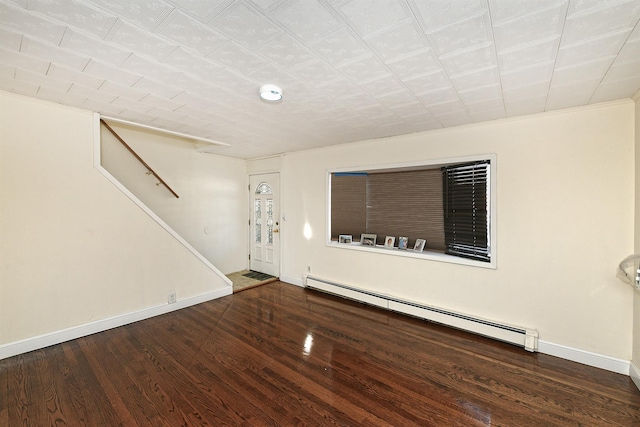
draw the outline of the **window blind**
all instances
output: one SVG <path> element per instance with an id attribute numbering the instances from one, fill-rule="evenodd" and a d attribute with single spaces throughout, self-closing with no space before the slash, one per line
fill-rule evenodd
<path id="1" fill-rule="evenodd" d="M 443 167 L 442 169 L 444 202 L 444 217 L 445 253 L 486 262 L 490 262 L 490 253 L 488 203 L 489 160 Z"/>
<path id="2" fill-rule="evenodd" d="M 359 241 L 361 234 L 366 233 L 366 186 L 367 174 L 332 174 L 331 179 L 331 238 L 337 240 L 340 234 L 345 234 L 353 236 L 354 241 Z"/>

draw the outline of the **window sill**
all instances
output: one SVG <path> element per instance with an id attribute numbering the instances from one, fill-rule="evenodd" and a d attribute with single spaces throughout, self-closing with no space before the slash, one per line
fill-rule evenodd
<path id="1" fill-rule="evenodd" d="M 440 252 L 430 251 L 426 250 L 422 252 L 415 251 L 412 249 L 407 249 L 389 248 L 382 245 L 370 246 L 363 245 L 359 242 L 354 242 L 350 244 L 340 243 L 333 241 L 329 241 L 326 245 L 327 247 L 358 251 L 378 253 L 380 254 L 420 259 L 470 266 L 491 269 L 496 269 L 495 261 L 488 262 L 484 262 L 448 255 Z"/>

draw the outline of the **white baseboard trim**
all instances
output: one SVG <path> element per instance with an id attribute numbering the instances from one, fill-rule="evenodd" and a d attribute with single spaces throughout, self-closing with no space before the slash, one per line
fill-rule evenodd
<path id="1" fill-rule="evenodd" d="M 0 360 L 74 339 L 122 326 L 159 315 L 167 313 L 232 294 L 232 287 L 226 287 L 221 289 L 198 295 L 180 300 L 173 304 L 163 304 L 81 325 L 10 343 L 2 345 L 0 345 Z"/>
<path id="2" fill-rule="evenodd" d="M 638 389 L 640 390 L 640 368 L 638 368 L 635 364 L 631 363 L 630 366 L 629 374 L 631 378 L 635 384 Z"/>
<path id="3" fill-rule="evenodd" d="M 304 287 L 304 283 L 302 278 L 296 278 L 288 276 L 281 276 L 279 279 L 280 281 L 294 285 L 301 287 Z"/>
<path id="4" fill-rule="evenodd" d="M 569 347 L 540 340 L 538 341 L 538 351 L 542 353 L 591 366 L 626 375 L 630 375 L 630 361 L 616 358 Z"/>

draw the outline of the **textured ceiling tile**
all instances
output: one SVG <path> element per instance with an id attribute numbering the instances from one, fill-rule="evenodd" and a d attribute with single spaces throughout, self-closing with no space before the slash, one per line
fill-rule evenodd
<path id="1" fill-rule="evenodd" d="M 177 48 L 177 44 L 166 40 L 148 32 L 138 27 L 119 21 L 118 25 L 114 26 L 114 31 L 109 35 L 109 39 L 114 43 L 122 47 L 133 51 L 138 54 L 160 61 L 167 57 L 173 51 Z"/>
<path id="2" fill-rule="evenodd" d="M 219 86 L 228 88 L 239 94 L 253 94 L 258 92 L 259 88 L 259 84 L 242 75 L 236 73 L 228 69 L 221 69 L 209 76 L 208 82 Z"/>
<path id="3" fill-rule="evenodd" d="M 503 96 L 505 103 L 516 103 L 522 100 L 545 98 L 546 99 L 548 92 L 550 83 L 542 81 L 539 82 L 509 90 L 503 89 Z"/>
<path id="4" fill-rule="evenodd" d="M 271 10 L 281 4 L 287 0 L 246 0 L 258 8 L 264 11 L 271 9 Z"/>
<path id="5" fill-rule="evenodd" d="M 285 68 L 291 68 L 317 58 L 308 48 L 307 48 L 288 35 L 283 35 L 273 40 L 267 44 L 261 49 L 260 54 L 271 61 Z"/>
<path id="6" fill-rule="evenodd" d="M 266 61 L 240 45 L 233 42 L 228 42 L 206 58 L 217 62 L 239 72 L 248 74 L 266 65 Z"/>
<path id="7" fill-rule="evenodd" d="M 163 62 L 163 63 L 175 68 L 185 73 L 207 81 L 211 74 L 222 68 L 222 66 L 197 55 L 193 54 L 182 48 L 178 48 L 171 53 Z"/>
<path id="8" fill-rule="evenodd" d="M 85 35 L 73 30 L 68 29 L 65 33 L 60 43 L 60 47 L 81 53 L 91 58 L 96 58 L 105 62 L 116 65 L 120 65 L 132 54 L 131 50 L 118 47 L 110 43 L 106 43 L 92 36 Z"/>
<path id="9" fill-rule="evenodd" d="M 432 90 L 451 88 L 452 84 L 446 75 L 442 70 L 437 70 L 439 71 L 431 72 L 402 82 L 414 93 L 420 93 Z"/>
<path id="10" fill-rule="evenodd" d="M 67 91 L 63 90 L 58 90 L 58 88 L 50 86 L 40 86 L 38 93 L 38 98 L 54 102 L 72 106 L 80 108 L 83 104 L 85 102 L 86 98 L 70 95 Z"/>
<path id="11" fill-rule="evenodd" d="M 83 30 L 103 39 L 105 38 L 115 23 L 117 19 L 114 15 L 94 7 L 90 7 L 86 2 L 82 2 L 75 0 L 48 0 L 46 1 L 38 1 L 36 4 L 36 11 L 41 13 L 50 18 L 67 23 L 70 27 Z"/>
<path id="12" fill-rule="evenodd" d="M 422 32 L 414 21 L 406 21 L 386 30 L 382 33 L 378 33 L 366 39 L 366 41 L 377 53 L 384 61 L 389 61 L 395 58 L 403 57 L 412 54 L 417 51 L 430 48 Z"/>
<path id="13" fill-rule="evenodd" d="M 513 117 L 526 115 L 540 113 L 545 111 L 546 99 L 546 94 L 544 97 L 516 99 L 517 100 L 509 101 L 505 100 L 505 108 L 507 113 L 507 117 Z"/>
<path id="14" fill-rule="evenodd" d="M 505 73 L 501 73 L 501 82 L 504 90 L 510 90 L 518 87 L 525 86 L 535 83 L 544 82 L 547 86 L 551 80 L 553 72 L 554 63 L 550 61 L 550 62 L 539 64 L 526 68 L 522 68 L 512 72 Z"/>
<path id="15" fill-rule="evenodd" d="M 380 95 L 375 95 L 376 99 L 381 103 L 389 108 L 391 108 L 414 103 L 417 101 L 415 96 L 409 91 L 403 88 L 395 92 L 388 93 Z"/>
<path id="16" fill-rule="evenodd" d="M 37 73 L 46 74 L 51 62 L 40 59 L 33 58 L 15 51 L 2 48 L 0 48 L 0 56 L 4 65 L 12 66 L 18 68 L 27 69 Z"/>
<path id="17" fill-rule="evenodd" d="M 449 0 L 411 0 L 412 8 L 424 23 L 426 31 L 433 31 L 465 19 L 472 16 L 484 14 L 488 11 L 488 6 L 486 0 L 469 0 L 462 2 L 453 2 Z"/>
<path id="18" fill-rule="evenodd" d="M 281 29 L 265 16 L 257 13 L 242 3 L 238 3 L 223 12 L 221 19 L 216 19 L 210 26 L 245 46 L 253 50 L 259 47 L 275 37 L 284 33 Z"/>
<path id="19" fill-rule="evenodd" d="M 466 50 L 474 46 L 493 42 L 492 29 L 489 14 L 484 12 L 484 14 L 460 21 L 437 31 L 428 34 L 428 38 L 435 50 L 439 56 L 445 55 L 462 50 Z"/>
<path id="20" fill-rule="evenodd" d="M 233 3 L 233 0 L 166 0 L 168 3 L 189 14 L 193 17 L 202 21 L 205 22 L 215 17 L 217 12 L 218 13 Z"/>
<path id="21" fill-rule="evenodd" d="M 346 62 L 351 61 L 355 58 L 360 57 L 369 53 L 369 51 L 359 38 L 355 37 L 347 27 L 343 27 L 308 46 L 314 50 L 314 51 L 332 65 L 337 66 Z"/>
<path id="22" fill-rule="evenodd" d="M 0 27 L 0 46 L 5 48 L 9 50 L 19 51 L 22 39 L 22 35 L 13 31 L 8 30 L 4 28 Z"/>
<path id="23" fill-rule="evenodd" d="M 534 1 L 528 0 L 511 0 L 507 1 L 497 0 L 489 0 L 492 16 L 495 24 L 500 25 L 505 21 L 512 21 L 527 16 L 531 15 L 535 16 L 548 10 L 553 10 L 559 8 L 566 8 L 568 4 L 568 0 L 538 0 Z"/>
<path id="24" fill-rule="evenodd" d="M 43 17 L 26 11 L 15 6 L 8 5 L 4 3 L 0 3 L 0 24 L 5 26 L 30 35 L 35 38 L 38 38 L 58 46 L 64 33 L 66 27 Z"/>
<path id="25" fill-rule="evenodd" d="M 71 84 L 67 79 L 59 79 L 39 73 L 34 73 L 30 71 L 20 69 L 16 69 L 15 78 L 17 80 L 26 82 L 32 84 L 47 87 L 62 93 L 66 93 L 70 89 Z"/>
<path id="26" fill-rule="evenodd" d="M 395 77 L 391 75 L 387 75 L 374 80 L 370 80 L 366 82 L 357 83 L 362 88 L 376 97 L 405 90 L 407 90 L 400 80 Z"/>
<path id="27" fill-rule="evenodd" d="M 105 104 L 109 104 L 117 98 L 117 96 L 104 92 L 86 87 L 76 84 L 75 84 L 69 89 L 68 93 L 72 96 L 79 98 L 83 98 L 91 100 L 93 102 L 98 103 L 101 105 Z M 101 112 L 101 110 L 93 110 L 96 111 Z M 82 105 L 86 105 L 86 103 Z"/>
<path id="28" fill-rule="evenodd" d="M 529 68 L 533 65 L 554 62 L 556 59 L 560 38 L 545 39 L 529 45 L 522 45 L 517 48 L 506 50 L 498 53 L 498 63 L 502 72 L 509 72 L 524 68 Z"/>
<path id="29" fill-rule="evenodd" d="M 559 49 L 558 56 L 556 63 L 556 68 L 562 68 L 569 67 L 593 60 L 597 58 L 615 56 L 620 50 L 631 30 L 630 29 L 594 39 L 590 39 L 573 45 L 564 45 Z"/>
<path id="30" fill-rule="evenodd" d="M 286 71 L 272 64 L 270 64 L 250 74 L 248 77 L 257 83 L 255 89 L 255 95 L 260 90 L 257 88 L 263 84 L 274 84 L 278 86 L 283 90 L 283 94 L 288 93 L 288 88 L 297 83 L 299 79 Z"/>
<path id="31" fill-rule="evenodd" d="M 337 68 L 344 74 L 355 82 L 359 84 L 362 82 L 375 79 L 385 75 L 389 75 L 390 71 L 375 55 L 369 55 L 369 56 L 362 58 Z"/>
<path id="32" fill-rule="evenodd" d="M 490 68 L 483 69 L 469 73 L 455 75 L 451 75 L 450 79 L 457 91 L 460 92 L 469 91 L 483 87 L 492 86 L 496 86 L 500 84 L 500 78 L 497 67 L 488 67 Z"/>
<path id="33" fill-rule="evenodd" d="M 321 86 L 330 82 L 342 80 L 344 76 L 323 61 L 317 59 L 316 61 L 308 63 L 290 70 L 296 76 L 314 86 Z"/>
<path id="34" fill-rule="evenodd" d="M 85 56 L 81 56 L 53 45 L 26 37 L 24 37 L 20 49 L 21 53 L 40 58 L 74 69 L 82 71 L 89 61 L 89 57 Z"/>
<path id="35" fill-rule="evenodd" d="M 560 69 L 556 69 L 553 74 L 552 85 L 557 85 L 561 86 L 570 84 L 577 81 L 596 79 L 602 79 L 613 62 L 614 57 L 612 55 L 611 57 L 599 58 L 589 62 L 583 63 L 577 66 Z"/>
<path id="36" fill-rule="evenodd" d="M 147 77 L 143 77 L 134 84 L 133 87 L 141 91 L 149 93 L 159 97 L 171 99 L 183 92 L 183 89 L 180 89 L 172 87 Z"/>
<path id="37" fill-rule="evenodd" d="M 364 90 L 359 86 L 350 80 L 345 78 L 343 78 L 323 85 L 319 85 L 313 89 L 319 91 L 323 94 L 333 99 L 339 100 L 365 93 Z M 308 94 L 308 96 L 315 96 L 312 94 Z M 304 101 L 304 98 L 299 100 Z"/>
<path id="38" fill-rule="evenodd" d="M 603 79 L 603 83 L 606 83 L 614 81 L 625 80 L 640 76 L 640 57 L 637 57 L 637 62 L 627 62 L 620 64 L 615 63 L 608 71 Z"/>
<path id="39" fill-rule="evenodd" d="M 465 104 L 475 104 L 483 102 L 492 102 L 498 99 L 501 104 L 502 100 L 502 91 L 500 85 L 496 84 L 479 88 L 473 90 L 465 91 L 460 91 L 458 92 L 461 99 Z"/>
<path id="40" fill-rule="evenodd" d="M 572 107 L 574 106 L 587 105 L 600 81 L 598 80 L 593 80 L 591 81 L 582 81 L 576 84 L 564 86 L 552 86 L 549 91 L 546 106 L 547 111 Z"/>
<path id="41" fill-rule="evenodd" d="M 416 95 L 416 96 L 425 106 L 429 107 L 435 105 L 455 102 L 459 102 L 459 98 L 458 95 L 453 88 L 447 88 L 439 90 L 426 92 Z"/>
<path id="42" fill-rule="evenodd" d="M 497 65 L 492 44 L 487 43 L 478 47 L 451 55 L 443 56 L 439 58 L 443 66 L 449 75 L 460 74 Z"/>
<path id="43" fill-rule="evenodd" d="M 484 109 L 480 111 L 474 112 L 468 112 L 473 122 L 475 123 L 501 119 L 506 118 L 506 112 L 504 106 L 500 106 L 500 107 L 492 110 L 488 109 Z"/>
<path id="44" fill-rule="evenodd" d="M 527 45 L 533 43 L 541 39 L 559 39 L 562 33 L 564 23 L 564 19 L 567 3 L 562 3 L 555 7 L 537 12 L 539 13 L 525 15 L 517 19 L 500 24 L 494 25 L 494 35 L 498 51 L 508 50 L 521 45 Z M 497 2 L 500 4 L 507 4 L 510 2 Z M 529 1 L 529 5 L 537 3 Z"/>
<path id="45" fill-rule="evenodd" d="M 636 0 L 630 2 L 619 4 L 608 4 L 602 3 L 601 7 L 593 8 L 585 10 L 579 10 L 580 6 L 589 2 L 572 2 L 569 8 L 569 12 L 563 36 L 562 45 L 569 45 L 585 40 L 621 30 L 633 28 L 636 24 L 640 15 L 640 2 Z"/>
<path id="46" fill-rule="evenodd" d="M 12 80 L 0 82 L 2 85 L 2 89 L 6 91 L 23 95 L 33 97 L 37 97 L 38 91 L 40 86 L 32 84 L 25 82 L 18 81 L 14 79 L 10 79 Z"/>
<path id="47" fill-rule="evenodd" d="M 138 101 L 149 94 L 146 92 L 126 86 L 111 82 L 112 81 L 107 81 L 97 89 L 101 92 L 120 97 L 132 101 Z"/>
<path id="48" fill-rule="evenodd" d="M 111 80 L 125 86 L 131 86 L 142 77 L 136 74 L 131 73 L 110 65 L 93 60 L 91 60 L 84 69 L 83 72 L 91 76 L 107 80 Z"/>
<path id="49" fill-rule="evenodd" d="M 640 74 L 633 76 L 626 80 L 610 80 L 602 82 L 598 87 L 591 100 L 591 103 L 611 101 L 621 99 L 630 98 L 636 94 L 640 85 Z"/>
<path id="50" fill-rule="evenodd" d="M 104 83 L 104 79 L 93 77 L 85 73 L 74 70 L 52 63 L 47 72 L 47 75 L 60 80 L 64 80 L 78 84 L 88 88 L 96 90 L 99 87 Z"/>
<path id="51" fill-rule="evenodd" d="M 157 80 L 165 84 L 170 85 L 176 84 L 177 75 L 181 72 L 164 64 L 151 60 L 149 60 L 138 55 L 132 54 L 125 60 L 119 68 L 133 73 L 139 75 L 143 75 L 146 77 Z"/>
<path id="52" fill-rule="evenodd" d="M 205 56 L 210 54 L 217 48 L 224 44 L 228 39 L 223 35 L 197 20 L 188 16 L 180 11 L 174 10 L 162 23 L 156 32 L 163 35 L 177 43 L 193 50 L 201 55 Z"/>
<path id="53" fill-rule="evenodd" d="M 640 39 L 631 42 L 627 42 L 620 51 L 614 62 L 614 65 L 635 62 L 640 61 Z M 640 25 L 637 27 L 640 28 Z"/>
<path id="54" fill-rule="evenodd" d="M 442 70 L 439 62 L 431 50 L 419 52 L 411 56 L 402 58 L 391 62 L 387 62 L 387 66 L 402 80 L 408 80 L 424 74 Z"/>
<path id="55" fill-rule="evenodd" d="M 279 11 L 279 13 L 273 18 L 285 27 L 296 37 L 308 42 L 312 42 L 331 32 L 336 30 L 344 24 L 328 11 L 323 5 L 316 1 L 312 0 L 295 0 Z"/>
<path id="56" fill-rule="evenodd" d="M 149 94 L 139 100 L 141 103 L 149 105 L 153 107 L 161 108 L 167 110 L 174 111 L 185 104 L 162 97 L 157 96 L 152 94 Z"/>
<path id="57" fill-rule="evenodd" d="M 464 106 L 470 115 L 478 115 L 485 111 L 492 111 L 501 110 L 504 114 L 504 103 L 502 97 L 496 98 L 489 98 L 489 96 L 486 100 L 478 101 L 472 101 L 468 102 L 462 94 Z"/>
<path id="58" fill-rule="evenodd" d="M 473 121 L 467 112 L 462 110 L 460 111 L 455 111 L 439 114 L 434 114 L 434 118 L 439 122 L 445 127 L 450 127 L 459 126 L 467 124 L 474 122 Z"/>
<path id="59" fill-rule="evenodd" d="M 409 17 L 408 9 L 407 11 L 398 0 L 353 0 L 340 6 L 339 9 L 348 19 L 361 35 L 366 35 L 377 32 L 387 27 L 392 26 L 404 20 Z"/>
<path id="60" fill-rule="evenodd" d="M 141 26 L 149 30 L 154 30 L 173 9 L 175 8 L 160 0 L 130 1 L 132 0 L 89 0 L 94 4 L 101 7 L 106 10 L 123 18 L 130 23 Z"/>

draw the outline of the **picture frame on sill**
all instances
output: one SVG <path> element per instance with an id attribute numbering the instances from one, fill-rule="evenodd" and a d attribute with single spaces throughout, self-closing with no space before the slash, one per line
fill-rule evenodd
<path id="1" fill-rule="evenodd" d="M 339 243 L 342 244 L 351 244 L 352 242 L 352 235 L 339 235 Z"/>
<path id="2" fill-rule="evenodd" d="M 400 236 L 398 239 L 398 249 L 405 250 L 407 249 L 408 243 L 408 237 L 406 237 Z"/>
<path id="3" fill-rule="evenodd" d="M 426 242 L 426 240 L 424 239 L 417 239 L 414 246 L 414 251 L 419 252 L 423 252 Z"/>
<path id="4" fill-rule="evenodd" d="M 364 246 L 376 246 L 377 236 L 376 234 L 361 234 L 361 244 Z"/>
<path id="5" fill-rule="evenodd" d="M 386 236 L 385 240 L 384 247 L 389 248 L 393 248 L 395 243 L 395 237 L 393 236 Z"/>

